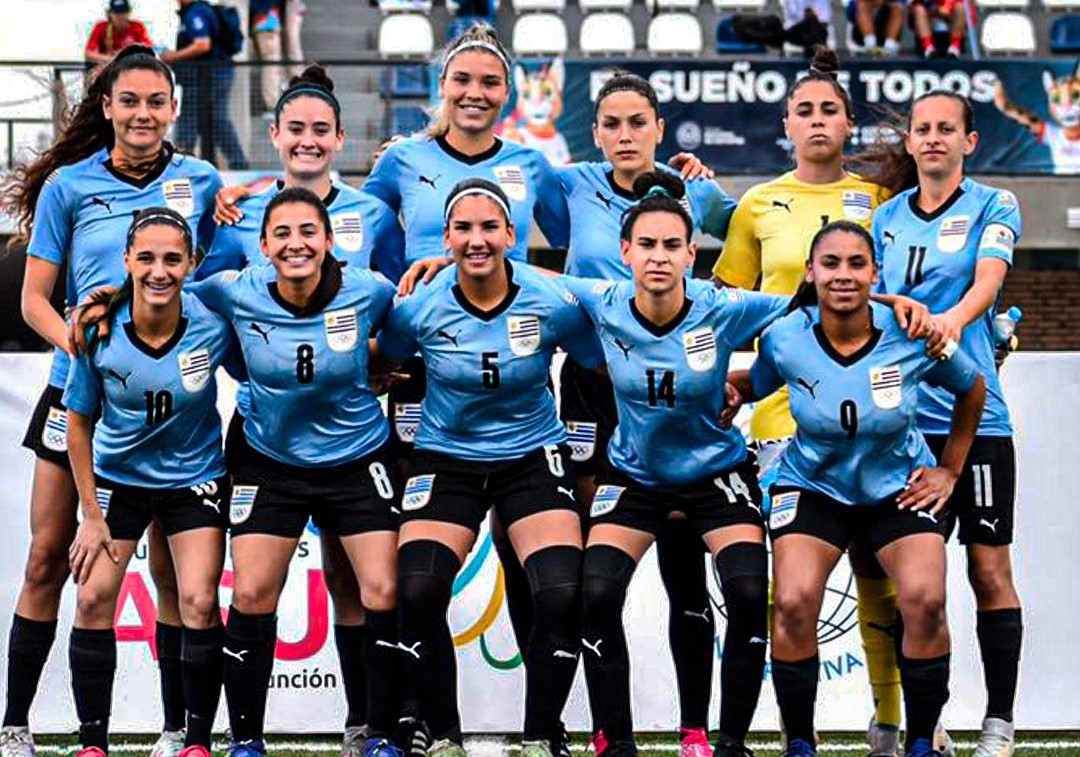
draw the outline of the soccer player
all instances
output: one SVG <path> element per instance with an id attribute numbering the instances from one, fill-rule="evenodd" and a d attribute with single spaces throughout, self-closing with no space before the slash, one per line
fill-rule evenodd
<path id="1" fill-rule="evenodd" d="M 78 586 L 77 609 L 69 647 L 73 696 L 80 723 L 80 757 L 100 757 L 108 752 L 108 730 L 117 657 L 114 617 L 121 584 L 137 543 L 153 518 L 159 518 L 176 566 L 180 604 L 184 694 L 188 712 L 184 757 L 209 757 L 213 722 L 221 691 L 223 630 L 218 607 L 218 589 L 224 562 L 227 480 L 222 452 L 221 425 L 216 408 L 215 369 L 240 355 L 230 325 L 181 288 L 195 261 L 193 237 L 183 215 L 169 208 L 154 207 L 138 212 L 131 224 L 123 257 L 128 278 L 109 304 L 110 340 L 91 342 L 90 351 L 74 360 L 63 399 L 68 411 L 68 446 L 83 517 L 71 547 L 71 569 Z"/>
<path id="2" fill-rule="evenodd" d="M 932 743 L 934 728 L 948 695 L 950 646 L 945 607 L 945 518 L 940 514 L 961 472 L 982 408 L 986 388 L 974 363 L 961 352 L 941 362 L 927 356 L 924 344 L 907 336 L 887 308 L 869 301 L 878 273 L 869 232 L 851 221 L 835 221 L 823 228 L 812 241 L 805 282 L 796 298 L 801 306 L 766 330 L 750 373 L 733 374 L 732 381 L 746 398 L 765 397 L 786 382 L 797 427 L 795 438 L 782 454 L 774 481 L 769 526 L 773 544 L 775 608 L 773 618 L 772 672 L 777 698 L 789 740 L 784 757 L 810 757 L 815 754 L 814 710 L 819 669 L 816 628 L 827 579 L 846 547 L 857 538 L 865 538 L 896 585 L 904 623 L 902 681 L 906 710 L 906 757 L 940 757 Z M 919 386 L 926 380 L 958 395 L 940 465 L 916 427 Z"/>
<path id="3" fill-rule="evenodd" d="M 421 712 L 435 741 L 427 753 L 431 757 L 465 757 L 456 694 L 455 654 L 446 617 L 453 581 L 489 509 L 495 510 L 528 576 L 536 616 L 525 650 L 527 681 L 522 754 L 526 757 L 550 757 L 562 739 L 560 717 L 575 674 L 580 640 L 579 617 L 581 558 L 581 527 L 564 427 L 558 419 L 548 380 L 553 351 L 561 345 L 585 365 L 598 365 L 602 358 L 586 316 L 561 284 L 508 257 L 517 242 L 511 200 L 499 185 L 481 177 L 454 184 L 446 200 L 444 241 L 456 263 L 395 307 L 379 337 L 380 354 L 401 362 L 419 351 L 428 367 L 428 386 L 403 499 L 399 563 L 402 649 L 409 654 Z"/>
<path id="4" fill-rule="evenodd" d="M 1013 582 L 1010 551 L 1014 527 L 1015 453 L 1008 410 L 995 368 L 992 319 L 1021 229 L 1020 209 L 1014 194 L 974 182 L 963 174 L 963 161 L 978 145 L 970 102 L 954 92 L 933 91 L 914 100 L 902 144 L 877 147 L 878 171 L 896 181 L 890 188 L 901 193 L 878 210 L 873 229 L 882 292 L 906 294 L 926 302 L 936 314 L 943 339 L 955 339 L 975 362 L 987 385 L 986 407 L 972 449 L 949 504 L 950 522 L 959 524 L 959 539 L 967 548 L 969 578 L 977 603 L 977 630 L 987 693 L 987 708 L 975 757 L 999 757 L 1012 754 L 1014 737 L 1013 712 L 1022 640 L 1021 602 Z M 920 392 L 918 426 L 940 461 L 945 445 L 954 400 L 947 393 L 927 387 Z"/>
<path id="5" fill-rule="evenodd" d="M 21 307 L 28 324 L 57 348 L 49 381 L 23 441 L 37 456 L 31 505 L 32 540 L 8 646 L 7 702 L 0 739 L 3 757 L 32 757 L 34 749 L 27 718 L 55 633 L 58 604 L 68 569 L 68 548 L 75 533 L 78 498 L 67 457 L 66 410 L 61 399 L 69 365 L 66 325 L 49 300 L 64 264 L 68 266 L 65 289 L 69 305 L 102 285 L 119 285 L 125 278 L 123 259 L 124 240 L 134 209 L 164 205 L 181 213 L 196 232 L 196 244 L 207 249 L 213 240 L 212 200 L 221 183 L 212 165 L 177 153 L 164 138 L 176 111 L 171 70 L 146 48 L 131 45 L 117 54 L 91 83 L 61 137 L 39 159 L 16 172 L 5 193 L 11 214 L 30 235 Z M 163 735 L 152 751 L 154 757 L 174 757 L 183 746 L 184 708 L 180 655 L 181 620 L 177 609 L 176 580 L 163 536 L 156 525 L 150 529 L 150 566 L 159 597 L 157 635 L 164 715 Z"/>
<path id="6" fill-rule="evenodd" d="M 889 196 L 885 189 L 846 170 L 844 148 L 854 129 L 854 107 L 846 90 L 837 82 L 838 60 L 834 51 L 818 46 L 807 74 L 793 85 L 786 102 L 785 133 L 792 143 L 796 168 L 771 181 L 754 186 L 743 195 L 734 214 L 722 253 L 712 272 L 719 283 L 750 289 L 759 281 L 762 292 L 793 295 L 803 278 L 810 239 L 830 220 L 849 220 L 869 229 L 874 210 Z M 857 586 L 859 623 L 875 707 L 867 735 L 871 757 L 895 757 L 898 748 L 901 711 L 900 679 L 893 635 L 897 617 L 896 590 L 865 545 L 854 544 L 848 552 Z M 754 404 L 749 433 L 758 455 L 766 497 L 776 461 L 796 430 L 788 405 L 787 387 Z"/>
<path id="7" fill-rule="evenodd" d="M 380 200 L 331 178 L 332 159 L 344 147 L 345 133 L 333 83 L 322 66 L 312 65 L 292 81 L 276 102 L 274 123 L 270 125 L 270 140 L 277 147 L 284 171 L 283 178 L 251 197 L 242 186 L 221 190 L 218 208 L 229 222 L 218 229 L 214 244 L 196 273 L 200 279 L 222 270 L 269 264 L 259 247 L 260 226 L 268 203 L 284 188 L 305 187 L 320 197 L 327 208 L 334 242 L 333 257 L 357 270 L 374 266 L 394 280 L 399 276 L 404 257 L 404 235 L 395 214 Z M 359 757 L 366 740 L 366 682 L 364 676 L 364 627 L 358 587 L 350 564 L 336 536 L 322 531 L 320 535 L 324 574 L 334 607 L 334 639 L 338 653 L 347 705 L 341 757 Z M 243 448 L 243 421 L 251 412 L 249 390 L 241 383 L 237 393 L 237 411 L 230 424 L 226 447 L 230 461 L 235 451 Z"/>

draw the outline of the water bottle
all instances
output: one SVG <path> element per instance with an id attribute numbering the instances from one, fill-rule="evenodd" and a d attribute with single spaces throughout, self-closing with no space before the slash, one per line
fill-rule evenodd
<path id="1" fill-rule="evenodd" d="M 1006 312 L 997 314 L 993 320 L 994 327 L 995 341 L 999 344 L 1008 344 L 1011 340 L 1014 334 L 1016 328 L 1023 315 L 1022 310 L 1018 307 L 1012 305 Z"/>

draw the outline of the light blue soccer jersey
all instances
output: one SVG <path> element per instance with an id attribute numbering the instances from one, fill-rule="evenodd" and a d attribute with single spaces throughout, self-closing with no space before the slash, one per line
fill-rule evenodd
<path id="1" fill-rule="evenodd" d="M 204 302 L 231 322 L 240 342 L 248 372 L 251 404 L 243 429 L 249 444 L 259 452 L 288 465 L 329 467 L 369 455 L 386 442 L 390 432 L 382 409 L 368 384 L 368 340 L 374 328 L 383 321 L 394 297 L 394 287 L 382 274 L 353 267 L 343 269 L 341 289 L 321 312 L 301 313 L 278 294 L 275 270 L 270 266 L 254 266 L 241 272 L 223 272 L 191 287 Z"/>
<path id="2" fill-rule="evenodd" d="M 386 277 L 396 281 L 404 270 L 404 233 L 396 216 L 385 203 L 346 184 L 335 183 L 330 193 L 324 200 L 330 219 L 335 242 L 333 254 L 340 261 L 355 268 L 370 268 L 373 262 Z M 261 191 L 243 199 L 238 205 L 244 215 L 240 222 L 219 228 L 209 253 L 197 271 L 197 279 L 201 280 L 223 270 L 240 270 L 250 265 L 269 263 L 260 250 L 260 232 L 268 203 L 284 188 L 284 183 L 279 180 Z"/>
<path id="3" fill-rule="evenodd" d="M 534 217 L 552 247 L 566 247 L 568 243 L 569 213 L 555 171 L 542 153 L 531 148 L 498 139 L 490 150 L 477 156 L 465 156 L 450 146 L 444 138 L 432 138 L 421 135 L 396 142 L 387 148 L 376 164 L 361 190 L 380 199 L 401 216 L 406 231 L 405 254 L 407 264 L 429 257 L 445 254 L 443 239 L 445 201 L 452 187 L 464 179 L 479 177 L 493 181 L 503 189 L 510 201 L 512 218 L 517 230 L 516 244 L 507 253 L 508 258 L 524 262 L 527 258 L 530 222 Z"/>
<path id="4" fill-rule="evenodd" d="M 135 211 L 154 206 L 167 206 L 185 216 L 195 235 L 195 243 L 204 250 L 211 248 L 216 228 L 212 218 L 215 196 L 222 184 L 217 172 L 209 163 L 186 155 L 174 154 L 163 169 L 140 180 L 122 174 L 113 167 L 109 151 L 104 148 L 80 162 L 60 168 L 47 179 L 37 203 L 35 219 L 27 254 L 58 265 L 69 263 L 66 286 L 69 305 L 75 305 L 99 287 L 120 285 L 126 277 L 123 261 L 127 233 Z M 56 350 L 49 383 L 60 388 L 65 385 L 69 361 L 66 352 Z"/>
<path id="5" fill-rule="evenodd" d="M 579 162 L 557 169 L 560 181 L 566 195 L 570 213 L 570 243 L 566 266 L 567 275 L 618 281 L 632 278 L 631 270 L 621 260 L 619 243 L 624 213 L 637 202 L 633 195 L 615 184 L 610 163 Z M 699 179 L 686 183 L 686 195 L 683 201 L 694 223 L 694 228 L 721 240 L 725 238 L 731 216 L 737 204 L 714 180 Z"/>
<path id="6" fill-rule="evenodd" d="M 967 391 L 975 383 L 979 369 L 961 350 L 948 361 L 937 361 L 925 355 L 925 342 L 910 340 L 888 307 L 873 302 L 871 306 L 874 334 L 865 347 L 846 358 L 835 351 L 821 329 L 817 307 L 794 311 L 770 327 L 759 341 L 759 353 L 750 373 L 756 396 L 767 396 L 785 384 L 790 388 L 790 406 L 798 428 L 792 442 L 787 446 L 777 467 L 776 484 L 814 490 L 847 505 L 873 505 L 905 488 L 910 474 L 917 467 L 935 464 L 935 459 L 915 424 L 920 382 L 927 381 L 955 394 Z"/>
<path id="7" fill-rule="evenodd" d="M 720 415 L 725 403 L 725 385 L 730 355 L 784 313 L 791 298 L 715 287 L 709 281 L 687 280 L 686 303 L 682 311 L 665 327 L 657 327 L 642 316 L 634 303 L 634 285 L 632 281 L 613 282 L 565 277 L 565 281 L 584 306 L 599 333 L 614 390 L 619 421 L 607 448 L 610 461 L 620 471 L 647 487 L 671 487 L 695 482 L 735 466 L 747 457 L 747 447 L 739 430 L 720 426 Z"/>
<path id="8" fill-rule="evenodd" d="M 182 316 L 178 330 L 168 342 L 154 349 L 140 339 L 133 326 L 130 305 L 123 306 L 116 314 L 109 340 L 101 344 L 93 356 L 83 355 L 73 361 L 64 396 L 66 408 L 90 418 L 100 409 L 102 413 L 93 433 L 94 472 L 114 482 L 140 487 L 181 489 L 225 475 L 220 417 L 216 409 L 217 389 L 214 375 L 218 367 L 239 357 L 233 330 L 225 320 L 202 304 L 192 293 L 181 293 Z"/>
<path id="9" fill-rule="evenodd" d="M 594 333 L 584 312 L 559 280 L 541 275 L 523 264 L 507 263 L 511 291 L 502 304 L 487 312 L 476 309 L 457 286 L 457 266 L 447 267 L 427 286 L 398 301 L 379 337 L 380 349 L 391 359 L 403 360 L 420 351 L 427 369 L 427 390 L 414 446 L 466 460 L 514 460 L 541 446 L 565 442 L 567 433 L 557 417 L 554 399 L 548 387 L 549 371 L 555 347 L 562 346 L 581 364 L 592 368 L 603 361 Z"/>
<path id="10" fill-rule="evenodd" d="M 933 214 L 926 214 L 916 206 L 918 188 L 905 191 L 880 207 L 874 217 L 873 233 L 880 274 L 879 289 L 887 293 L 907 295 L 926 304 L 933 313 L 942 313 L 958 303 L 973 283 L 978 260 L 987 257 L 1002 259 L 1011 267 L 1014 246 L 1022 231 L 1018 202 L 1012 193 L 964 179 L 955 194 Z M 993 318 L 997 310 L 993 307 L 965 328 L 959 346 L 977 365 L 986 382 L 987 394 L 985 409 L 978 432 L 980 436 L 1005 436 L 1013 434 L 1008 410 L 994 363 Z M 928 434 L 948 434 L 954 396 L 942 388 L 926 386 L 921 389 L 918 418 L 920 430 Z"/>

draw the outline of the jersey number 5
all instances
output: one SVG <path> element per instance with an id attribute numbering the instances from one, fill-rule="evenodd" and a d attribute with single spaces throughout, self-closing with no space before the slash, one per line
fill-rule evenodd
<path id="1" fill-rule="evenodd" d="M 663 371 L 658 380 L 656 370 L 647 368 L 646 373 L 648 388 L 648 403 L 650 407 L 656 407 L 663 402 L 669 408 L 674 408 L 676 399 L 674 381 L 675 377 L 673 371 Z"/>
<path id="2" fill-rule="evenodd" d="M 482 384 L 485 388 L 492 389 L 497 389 L 500 384 L 500 373 L 498 363 L 498 352 L 493 351 L 489 352 L 483 352 L 481 356 L 482 360 Z"/>

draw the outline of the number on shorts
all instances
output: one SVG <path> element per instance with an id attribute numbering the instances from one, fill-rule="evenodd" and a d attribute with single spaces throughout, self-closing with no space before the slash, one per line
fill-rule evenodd
<path id="1" fill-rule="evenodd" d="M 314 351 L 312 345 L 307 343 L 302 343 L 297 348 L 296 373 L 297 381 L 303 384 L 312 383 L 314 379 L 315 366 L 314 365 Z"/>
<path id="2" fill-rule="evenodd" d="M 971 466 L 972 470 L 974 486 L 975 506 L 979 507 L 992 508 L 994 504 L 993 500 L 992 477 L 991 465 L 988 463 L 983 464 L 975 464 Z"/>
<path id="3" fill-rule="evenodd" d="M 847 399 L 840 404 L 840 427 L 847 432 L 847 438 L 851 440 L 855 439 L 858 431 L 858 422 L 857 405 L 853 400 Z"/>
<path id="4" fill-rule="evenodd" d="M 564 467 L 560 452 L 556 446 L 545 446 L 544 450 L 550 472 L 557 477 L 563 477 L 564 473 Z"/>
<path id="5" fill-rule="evenodd" d="M 146 424 L 151 426 L 159 424 L 163 422 L 170 417 L 173 409 L 173 398 L 170 392 L 166 390 L 162 390 L 157 392 L 149 391 L 144 392 L 146 407 Z"/>
<path id="6" fill-rule="evenodd" d="M 737 471 L 733 471 L 729 474 L 727 483 L 724 479 L 723 475 L 715 477 L 714 482 L 719 489 L 724 492 L 728 500 L 729 504 L 735 504 L 740 497 L 751 503 L 751 497 L 749 488 L 742 479 Z"/>
<path id="7" fill-rule="evenodd" d="M 369 465 L 369 471 L 378 494 L 384 499 L 392 499 L 394 496 L 393 484 L 389 478 L 388 473 L 382 462 L 374 462 Z"/>

